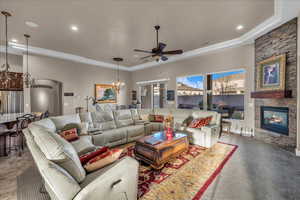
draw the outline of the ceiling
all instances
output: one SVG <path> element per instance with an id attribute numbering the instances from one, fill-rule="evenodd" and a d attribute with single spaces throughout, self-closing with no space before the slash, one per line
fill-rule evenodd
<path id="1" fill-rule="evenodd" d="M 147 54 L 133 52 L 135 48 L 151 50 L 155 44 L 155 32 L 153 26 L 157 24 L 161 25 L 160 40 L 167 44 L 166 50 L 181 49 L 188 51 L 239 37 L 264 21 L 274 14 L 274 0 L 268 0 L 155 0 L 50 0 L 0 0 L 0 8 L 12 13 L 13 17 L 9 18 L 9 39 L 16 38 L 19 43 L 24 43 L 23 33 L 27 33 L 31 35 L 30 45 L 37 47 L 68 53 L 104 62 L 112 63 L 112 57 L 120 56 L 124 58 L 123 66 L 132 66 L 147 62 L 139 59 Z M 25 25 L 25 21 L 32 21 L 38 24 L 39 28 L 31 28 Z M 77 25 L 79 29 L 76 33 L 70 30 L 71 25 Z M 243 30 L 237 32 L 236 25 L 245 25 Z M 3 31 L 1 31 L 1 43 L 3 43 Z M 3 17 L 0 24 L 3 28 Z"/>

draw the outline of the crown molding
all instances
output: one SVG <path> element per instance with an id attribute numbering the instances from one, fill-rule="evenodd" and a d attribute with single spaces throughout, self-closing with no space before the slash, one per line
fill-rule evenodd
<path id="1" fill-rule="evenodd" d="M 210 53 L 212 53 L 223 49 L 239 47 L 243 45 L 252 44 L 257 38 L 274 29 L 288 21 L 298 16 L 300 7 L 300 1 L 296 0 L 274 0 L 274 15 L 257 26 L 248 32 L 244 34 L 238 38 L 215 44 L 205 47 L 185 52 L 183 54 L 171 57 L 166 61 L 163 62 L 161 61 L 158 62 L 154 61 L 138 65 L 131 67 L 131 71 L 143 70 L 147 68 L 161 66 L 164 64 L 170 63 L 178 61 L 192 58 Z"/>
<path id="2" fill-rule="evenodd" d="M 120 70 L 127 71 L 133 71 L 142 70 L 147 68 L 161 66 L 165 64 L 196 57 L 221 50 L 229 48 L 234 48 L 253 43 L 255 39 L 272 30 L 283 24 L 289 20 L 298 16 L 300 7 L 300 0 L 274 0 L 274 15 L 257 26 L 248 32 L 238 38 L 222 42 L 205 47 L 196 49 L 189 51 L 182 53 L 184 54 L 169 57 L 168 61 L 161 61 L 157 62 L 155 61 L 149 62 L 142 64 L 129 67 L 124 66 L 120 66 Z M 30 46 L 29 47 L 29 53 L 40 55 L 58 58 L 75 62 L 113 69 L 117 69 L 116 64 L 96 60 L 76 55 L 52 50 Z M 25 49 L 26 49 L 24 45 L 19 44 L 15 43 L 9 43 L 9 53 L 18 55 L 22 55 Z M 0 52 L 4 52 L 4 46 L 0 46 Z"/>

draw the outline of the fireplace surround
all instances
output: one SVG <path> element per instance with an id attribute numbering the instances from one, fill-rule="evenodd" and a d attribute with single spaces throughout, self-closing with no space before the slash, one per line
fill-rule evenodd
<path id="1" fill-rule="evenodd" d="M 265 106 L 261 106 L 261 128 L 267 130 L 281 134 L 288 136 L 289 134 L 289 109 L 286 107 L 275 107 Z"/>

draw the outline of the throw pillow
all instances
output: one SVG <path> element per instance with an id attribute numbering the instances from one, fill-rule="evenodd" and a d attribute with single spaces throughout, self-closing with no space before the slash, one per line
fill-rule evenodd
<path id="1" fill-rule="evenodd" d="M 77 133 L 80 134 L 81 132 L 81 128 L 82 130 L 81 125 L 80 123 L 68 123 L 70 124 L 66 124 L 60 131 L 65 131 L 70 130 L 74 128 L 78 129 L 77 130 Z"/>
<path id="2" fill-rule="evenodd" d="M 59 134 L 60 136 L 69 142 L 71 142 L 79 139 L 79 137 L 77 133 L 77 129 L 75 128 L 72 129 L 63 131 L 62 130 Z"/>
<path id="3" fill-rule="evenodd" d="M 194 119 L 189 126 L 189 128 L 202 128 L 204 126 L 210 125 L 209 124 L 212 119 L 212 116 L 208 116 L 210 117 L 202 118 Z"/>
<path id="4" fill-rule="evenodd" d="M 163 122 L 164 120 L 164 116 L 162 115 L 149 115 L 149 121 L 152 122 Z"/>
<path id="5" fill-rule="evenodd" d="M 112 163 L 117 160 L 123 151 L 123 149 L 114 149 L 109 151 L 108 151 L 99 155 L 87 162 L 87 164 L 83 167 L 87 170 L 85 171 L 91 172 L 97 170 L 106 166 Z"/>
<path id="6" fill-rule="evenodd" d="M 155 115 L 150 114 L 148 117 L 148 119 L 150 122 L 154 122 L 155 118 Z"/>
<path id="7" fill-rule="evenodd" d="M 88 153 L 84 155 L 80 156 L 80 161 L 82 165 L 84 165 L 89 161 L 97 156 L 102 154 L 108 151 L 109 150 L 108 147 L 102 147 L 94 151 Z"/>
<path id="8" fill-rule="evenodd" d="M 192 116 L 188 116 L 182 123 L 182 124 L 184 127 L 188 127 L 191 123 L 193 121 L 193 117 Z"/>

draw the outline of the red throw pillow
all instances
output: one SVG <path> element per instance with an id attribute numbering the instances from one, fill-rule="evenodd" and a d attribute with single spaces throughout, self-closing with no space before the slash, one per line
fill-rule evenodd
<path id="1" fill-rule="evenodd" d="M 108 147 L 102 147 L 92 152 L 90 152 L 84 155 L 80 156 L 80 161 L 82 165 L 84 165 L 89 161 L 97 156 L 102 154 L 108 151 L 109 150 Z"/>
<path id="2" fill-rule="evenodd" d="M 72 129 L 60 132 L 59 135 L 65 139 L 66 140 L 70 142 L 74 141 L 79 139 L 79 137 L 77 133 L 77 129 L 75 128 Z"/>
<path id="3" fill-rule="evenodd" d="M 209 124 L 212 119 L 212 116 L 208 116 L 210 117 L 202 118 L 198 118 L 193 120 L 189 126 L 189 128 L 202 128 L 204 126 L 210 125 Z"/>
<path id="4" fill-rule="evenodd" d="M 123 149 L 112 149 L 114 150 L 110 150 L 102 154 L 97 156 L 89 161 L 87 163 L 84 167 L 88 172 L 91 172 L 97 170 L 106 166 L 107 165 L 112 163 L 117 160 L 123 151 Z"/>
<path id="5" fill-rule="evenodd" d="M 163 122 L 164 120 L 164 116 L 162 115 L 155 115 L 155 122 Z"/>

